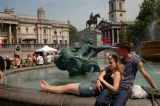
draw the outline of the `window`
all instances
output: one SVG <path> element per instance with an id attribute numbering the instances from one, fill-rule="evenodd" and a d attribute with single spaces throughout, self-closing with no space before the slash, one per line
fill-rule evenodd
<path id="1" fill-rule="evenodd" d="M 52 42 L 55 44 L 57 44 L 57 41 L 55 40 Z"/>
<path id="2" fill-rule="evenodd" d="M 113 18 L 113 14 L 112 13 L 111 18 Z"/>
<path id="3" fill-rule="evenodd" d="M 114 6 L 112 2 L 111 7 L 112 12 L 114 10 Z"/>
<path id="4" fill-rule="evenodd" d="M 120 15 L 121 18 L 123 16 L 121 12 Z"/>
<path id="5" fill-rule="evenodd" d="M 65 40 L 65 44 L 67 44 L 67 40 Z"/>
<path id="6" fill-rule="evenodd" d="M 122 10 L 122 3 L 120 1 L 119 6 L 120 10 Z"/>
<path id="7" fill-rule="evenodd" d="M 47 43 L 47 39 L 44 39 L 44 43 Z"/>
<path id="8" fill-rule="evenodd" d="M 21 30 L 21 28 L 19 26 L 18 29 L 19 33 Z"/>
<path id="9" fill-rule="evenodd" d="M 44 29 L 44 34 L 46 34 L 46 29 Z"/>
<path id="10" fill-rule="evenodd" d="M 36 32 L 36 28 L 33 28 L 33 32 Z"/>
<path id="11" fill-rule="evenodd" d="M 62 44 L 62 40 L 60 40 L 60 44 Z"/>
<path id="12" fill-rule="evenodd" d="M 28 28 L 26 28 L 26 32 L 28 33 Z"/>

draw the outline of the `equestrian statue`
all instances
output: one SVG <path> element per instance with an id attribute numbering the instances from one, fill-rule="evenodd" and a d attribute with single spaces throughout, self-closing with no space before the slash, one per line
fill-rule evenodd
<path id="1" fill-rule="evenodd" d="M 89 19 L 86 23 L 86 28 L 90 28 L 93 23 L 94 27 L 98 26 L 97 25 L 97 21 L 98 23 L 97 18 L 100 18 L 100 14 L 95 14 L 95 15 L 94 17 L 92 11 L 89 18 Z"/>
<path id="2" fill-rule="evenodd" d="M 82 40 L 82 45 L 76 46 L 75 46 L 71 48 L 67 47 L 69 48 L 61 48 L 61 51 L 59 56 L 55 57 L 54 62 L 57 67 L 61 70 L 67 70 L 69 73 L 69 75 L 73 75 L 86 74 L 86 72 L 91 72 L 89 71 L 95 72 L 99 72 L 100 70 L 100 69 L 99 65 L 94 61 L 89 60 L 101 51 L 103 50 L 113 48 L 110 46 L 95 46 L 93 45 L 93 41 L 90 39 L 86 38 Z"/>

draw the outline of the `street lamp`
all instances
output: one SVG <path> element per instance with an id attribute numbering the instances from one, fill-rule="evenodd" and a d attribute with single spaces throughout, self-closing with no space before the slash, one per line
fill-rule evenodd
<path id="1" fill-rule="evenodd" d="M 56 44 L 58 44 L 57 37 L 57 31 L 55 29 L 54 33 L 56 37 Z"/>

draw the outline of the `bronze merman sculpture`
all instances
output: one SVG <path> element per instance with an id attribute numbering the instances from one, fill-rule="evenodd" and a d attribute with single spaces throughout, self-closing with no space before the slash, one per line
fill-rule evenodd
<path id="1" fill-rule="evenodd" d="M 70 75 L 74 75 L 85 74 L 85 73 L 90 71 L 92 70 L 94 72 L 98 72 L 100 69 L 99 65 L 96 62 L 89 60 L 96 55 L 101 51 L 103 50 L 113 48 L 110 46 L 96 46 L 92 45 L 93 43 L 91 39 L 86 38 L 82 40 L 82 45 L 78 47 L 70 48 L 62 48 L 61 51 L 60 55 L 55 58 L 54 62 L 57 67 L 61 70 L 66 70 L 68 71 Z"/>

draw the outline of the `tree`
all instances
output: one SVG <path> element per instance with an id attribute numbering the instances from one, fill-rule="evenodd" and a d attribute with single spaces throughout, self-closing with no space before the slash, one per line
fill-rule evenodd
<path id="1" fill-rule="evenodd" d="M 132 28 L 131 30 L 133 35 L 132 36 L 134 40 L 139 41 L 144 41 L 148 39 L 148 36 L 146 30 L 147 32 L 147 26 L 149 26 L 157 17 L 157 12 L 155 12 L 160 10 L 156 10 L 157 6 L 157 2 L 159 2 L 159 0 L 144 0 L 141 6 L 140 5 L 140 10 L 139 14 L 136 19 L 135 24 Z"/>
<path id="2" fill-rule="evenodd" d="M 79 35 L 77 28 L 72 25 L 69 25 L 69 38 L 70 44 L 77 43 L 75 42 L 79 41 L 80 38 Z"/>

